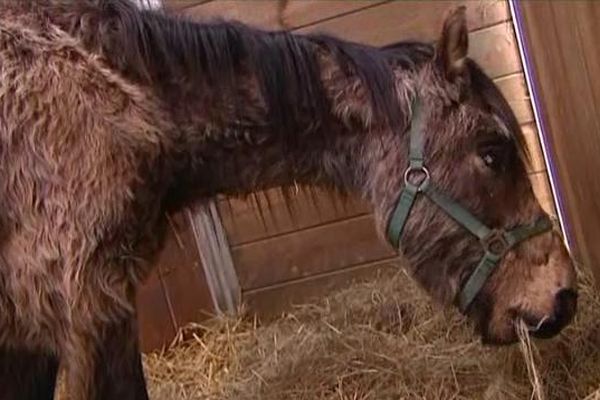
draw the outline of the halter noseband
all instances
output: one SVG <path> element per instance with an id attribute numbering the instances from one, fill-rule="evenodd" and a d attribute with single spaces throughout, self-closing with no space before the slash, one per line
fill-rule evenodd
<path id="1" fill-rule="evenodd" d="M 547 217 L 543 217 L 531 224 L 521 225 L 508 231 L 501 229 L 492 229 L 488 227 L 459 204 L 436 189 L 431 182 L 430 174 L 424 163 L 423 150 L 424 145 L 422 132 L 424 123 L 420 101 L 418 95 L 413 102 L 413 116 L 410 130 L 409 165 L 404 174 L 404 180 L 405 186 L 402 190 L 388 224 L 388 240 L 397 249 L 405 225 L 418 194 L 422 193 L 452 218 L 480 240 L 484 254 L 458 295 L 458 304 L 460 311 L 464 314 L 500 261 L 509 250 L 519 243 L 537 235 L 552 229 L 552 222 Z M 416 175 L 421 175 L 419 180 L 415 181 Z"/>

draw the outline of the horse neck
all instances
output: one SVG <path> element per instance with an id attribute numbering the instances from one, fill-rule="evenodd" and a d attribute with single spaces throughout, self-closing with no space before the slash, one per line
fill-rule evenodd
<path id="1" fill-rule="evenodd" d="M 344 191 L 365 191 L 369 159 L 381 149 L 362 150 L 373 145 L 372 136 L 385 129 L 375 126 L 405 120 L 407 104 L 397 104 L 394 78 L 385 59 L 379 50 L 322 37 L 304 38 L 283 33 L 271 34 L 232 24 L 200 24 L 137 10 L 122 0 L 115 0 L 110 11 L 90 1 L 54 7 L 50 1 L 49 19 L 79 39 L 90 52 L 99 53 L 110 66 L 135 83 L 146 86 L 158 94 L 177 128 L 175 191 L 188 198 L 191 187 L 197 195 L 239 194 L 265 188 L 303 183 L 333 186 Z"/>
<path id="2" fill-rule="evenodd" d="M 356 194 L 368 200 L 374 193 L 376 181 L 371 179 L 378 159 L 383 159 L 387 150 L 393 146 L 394 134 L 385 125 L 365 122 L 373 119 L 373 112 L 363 104 L 352 109 L 357 104 L 355 95 L 339 89 L 353 86 L 356 80 L 350 76 L 345 80 L 337 78 L 334 86 L 325 85 L 327 107 L 323 112 L 296 115 L 301 122 L 283 124 L 278 120 L 270 120 L 256 86 L 256 79 L 245 71 L 239 75 L 240 84 L 233 93 L 216 92 L 210 82 L 194 83 L 182 81 L 164 89 L 163 99 L 167 99 L 176 126 L 181 130 L 181 140 L 177 158 L 184 160 L 173 191 L 179 201 L 212 197 L 219 194 L 232 195 L 244 195 L 258 190 L 299 185 L 319 186 L 347 193 Z M 406 93 L 399 102 L 396 112 L 401 117 L 409 115 L 408 92 L 412 90 L 412 73 L 406 72 L 404 81 Z M 321 66 L 328 68 L 333 61 L 326 56 Z M 293 110 L 283 108 L 279 111 L 285 115 L 294 115 Z M 407 121 L 396 129 L 404 132 Z M 294 104 L 286 104 L 285 107 L 299 107 Z"/>
<path id="3" fill-rule="evenodd" d="M 243 195 L 254 191 L 277 187 L 288 187 L 298 184 L 330 187 L 345 192 L 360 191 L 366 167 L 360 155 L 364 146 L 365 136 L 357 132 L 350 132 L 334 115 L 329 115 L 302 130 L 288 132 L 284 126 L 272 126 L 267 123 L 242 123 L 248 116 L 245 110 L 254 110 L 257 106 L 248 99 L 239 97 L 238 101 L 245 105 L 224 122 L 219 115 L 220 110 L 214 107 L 196 108 L 189 102 L 183 101 L 176 114 L 175 122 L 181 129 L 181 138 L 177 158 L 184 161 L 176 178 L 178 195 L 190 190 L 185 198 L 210 197 L 218 194 L 233 195 Z M 211 116 L 210 110 L 216 115 Z"/>

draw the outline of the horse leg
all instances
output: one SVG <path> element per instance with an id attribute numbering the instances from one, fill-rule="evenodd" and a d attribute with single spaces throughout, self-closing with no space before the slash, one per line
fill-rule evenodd
<path id="1" fill-rule="evenodd" d="M 48 355 L 34 353 L 22 350 L 4 349 L 0 349 L 0 400 L 52 400 L 54 396 L 59 363 L 56 357 Z"/>
<path id="2" fill-rule="evenodd" d="M 67 371 L 67 387 L 71 400 L 148 400 L 148 398 L 139 348 L 137 332 L 137 323 L 135 317 L 129 317 L 116 322 L 103 324 L 92 334 L 80 333 L 72 342 Z"/>
<path id="3" fill-rule="evenodd" d="M 105 340 L 100 348 L 94 369 L 95 375 L 95 384 L 97 393 L 95 399 L 115 399 L 148 400 L 138 340 L 137 321 L 133 317 L 111 327 L 106 332 Z"/>

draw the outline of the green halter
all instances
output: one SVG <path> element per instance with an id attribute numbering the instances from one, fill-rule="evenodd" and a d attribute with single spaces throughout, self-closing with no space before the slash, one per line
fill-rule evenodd
<path id="1" fill-rule="evenodd" d="M 404 174 L 404 180 L 405 186 L 402 190 L 395 208 L 389 221 L 388 230 L 388 238 L 393 247 L 398 248 L 402 232 L 418 194 L 422 193 L 452 218 L 480 240 L 484 254 L 473 272 L 458 295 L 458 307 L 464 314 L 491 274 L 505 254 L 515 245 L 532 237 L 552 229 L 552 223 L 547 217 L 543 217 L 531 224 L 519 226 L 509 231 L 489 228 L 459 204 L 436 189 L 431 182 L 430 174 L 424 163 L 423 150 L 423 137 L 424 119 L 422 115 L 420 101 L 417 96 L 413 103 L 413 116 L 410 132 L 409 165 Z M 413 179 L 417 174 L 422 176 L 415 184 Z"/>

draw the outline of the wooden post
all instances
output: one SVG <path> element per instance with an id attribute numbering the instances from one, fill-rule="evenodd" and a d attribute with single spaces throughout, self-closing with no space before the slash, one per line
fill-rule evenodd
<path id="1" fill-rule="evenodd" d="M 213 200 L 208 203 L 195 206 L 188 210 L 187 214 L 195 236 L 199 254 L 215 309 L 218 313 L 234 315 L 237 311 L 241 300 L 241 291 L 225 232 L 216 206 Z"/>

